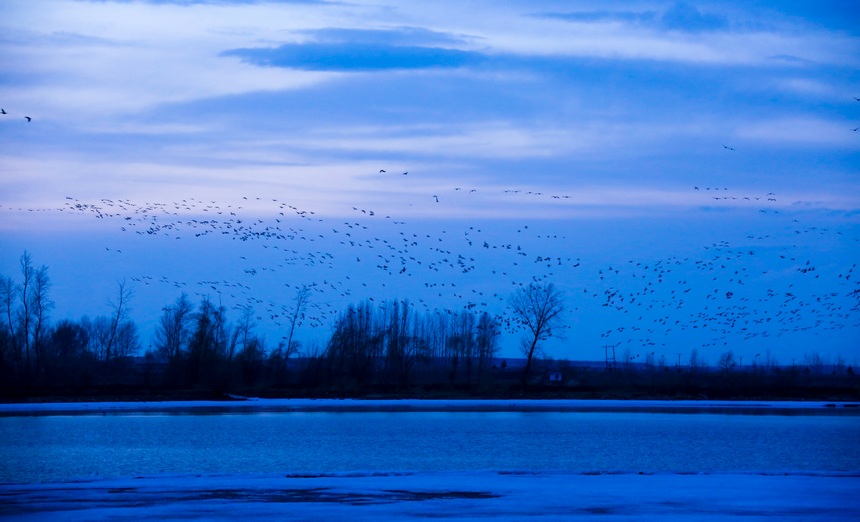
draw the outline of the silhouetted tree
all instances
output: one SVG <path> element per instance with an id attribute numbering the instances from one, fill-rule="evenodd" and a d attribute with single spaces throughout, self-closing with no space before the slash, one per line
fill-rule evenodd
<path id="1" fill-rule="evenodd" d="M 453 316 L 449 322 L 449 334 L 447 340 L 447 347 L 451 363 L 449 379 L 451 385 L 455 384 L 461 365 L 465 367 L 466 379 L 466 385 L 470 384 L 471 378 L 472 360 L 476 352 L 475 331 L 475 319 L 472 312 L 464 310 Z"/>
<path id="2" fill-rule="evenodd" d="M 114 339 L 114 356 L 118 358 L 127 357 L 139 352 L 141 348 L 136 324 L 130 320 L 123 320 L 118 327 Z"/>
<path id="3" fill-rule="evenodd" d="M 494 358 L 497 351 L 497 338 L 499 334 L 499 327 L 497 321 L 486 312 L 483 311 L 478 322 L 476 333 L 476 344 L 479 356 L 478 369 L 478 386 L 482 384 L 483 371 L 490 361 Z"/>
<path id="4" fill-rule="evenodd" d="M 85 328 L 78 323 L 67 319 L 63 319 L 56 324 L 50 336 L 51 352 L 55 357 L 62 359 L 67 359 L 81 357 L 89 354 L 88 350 L 89 342 L 89 335 Z"/>
<path id="5" fill-rule="evenodd" d="M 105 348 L 105 360 L 109 360 L 114 356 L 113 349 L 120 328 L 120 324 L 126 320 L 129 311 L 128 307 L 128 303 L 133 294 L 131 288 L 127 286 L 125 281 L 118 283 L 118 295 L 116 301 L 109 301 L 110 306 L 114 309 L 111 319 L 109 332 L 107 342 Z"/>
<path id="6" fill-rule="evenodd" d="M 29 373 L 31 369 L 31 350 L 30 329 L 32 322 L 32 303 L 31 294 L 35 269 L 32 265 L 31 259 L 29 254 L 25 251 L 20 260 L 22 278 L 22 282 L 18 288 L 19 292 L 21 305 L 18 310 L 18 330 L 23 348 L 24 366 L 25 373 Z"/>
<path id="7" fill-rule="evenodd" d="M 50 386 L 59 386 L 80 385 L 84 381 L 89 381 L 95 369 L 96 359 L 89 350 L 89 335 L 86 329 L 79 323 L 64 318 L 56 324 L 46 337 L 46 348 L 44 360 L 46 384 Z"/>
<path id="8" fill-rule="evenodd" d="M 36 355 L 36 370 L 38 372 L 42 364 L 43 355 L 45 350 L 44 338 L 48 328 L 48 311 L 54 307 L 53 301 L 49 298 L 48 293 L 51 286 L 50 280 L 47 274 L 47 267 L 43 265 L 34 270 L 34 274 L 32 292 L 30 298 L 32 302 L 31 307 L 34 318 L 32 328 L 32 343 L 34 351 Z"/>
<path id="9" fill-rule="evenodd" d="M 445 358 L 447 351 L 446 341 L 448 334 L 448 324 L 449 320 L 448 315 L 436 309 L 426 320 L 426 327 L 424 337 L 427 343 L 428 357 L 439 359 Z"/>
<path id="10" fill-rule="evenodd" d="M 21 367 L 22 361 L 22 357 L 21 344 L 19 338 L 16 317 L 17 314 L 15 305 L 19 291 L 18 286 L 11 277 L 2 277 L 0 280 L 0 306 L 2 306 L 3 320 L 2 338 L 3 344 L 3 359 L 7 361 L 17 369 Z"/>
<path id="11" fill-rule="evenodd" d="M 110 320 L 105 316 L 99 316 L 92 318 L 85 316 L 81 318 L 80 325 L 87 334 L 88 341 L 87 350 L 97 359 L 102 361 L 107 360 L 107 347 L 110 336 Z"/>
<path id="12" fill-rule="evenodd" d="M 252 344 L 254 341 L 253 329 L 255 324 L 254 321 L 254 312 L 253 308 L 249 306 L 242 307 L 242 312 L 238 322 L 234 330 L 227 348 L 227 360 L 230 361 L 232 360 L 244 351 L 245 346 Z"/>
<path id="13" fill-rule="evenodd" d="M 368 302 L 364 302 L 355 307 L 350 305 L 336 322 L 334 331 L 325 350 L 325 357 L 329 375 L 341 388 L 369 383 L 372 376 L 375 364 L 383 352 L 385 332 L 381 321 L 377 318 L 374 307 Z"/>
<path id="14" fill-rule="evenodd" d="M 252 333 L 249 333 L 244 340 L 241 351 L 237 354 L 237 359 L 241 364 L 243 380 L 247 384 L 253 384 L 258 382 L 263 364 L 266 354 L 265 344 L 263 340 Z"/>
<path id="15" fill-rule="evenodd" d="M 38 373 L 40 366 L 40 359 L 44 350 L 44 339 L 48 326 L 48 312 L 54 306 L 48 294 L 51 285 L 46 266 L 34 267 L 30 254 L 25 251 L 20 260 L 22 283 L 16 284 L 9 278 L 4 278 L 0 287 L 0 297 L 9 329 L 14 359 L 19 369 L 28 374 Z M 15 307 L 16 300 L 19 304 Z"/>
<path id="16" fill-rule="evenodd" d="M 725 372 L 729 372 L 734 368 L 736 364 L 734 360 L 734 355 L 732 349 L 722 353 L 718 360 L 718 367 Z"/>
<path id="17" fill-rule="evenodd" d="M 192 319 L 193 308 L 186 294 L 182 293 L 173 305 L 163 308 L 163 312 L 154 334 L 154 345 L 159 354 L 170 359 L 180 358 L 186 348 L 189 336 L 189 326 Z"/>
<path id="18" fill-rule="evenodd" d="M 395 300 L 385 306 L 389 311 L 387 320 L 386 339 L 386 364 L 390 374 L 395 375 L 399 385 L 408 386 L 410 373 L 419 357 L 421 349 L 424 345 L 416 335 L 416 320 L 408 302 Z"/>
<path id="19" fill-rule="evenodd" d="M 522 350 L 526 358 L 526 364 L 523 372 L 522 387 L 525 391 L 534 355 L 538 346 L 539 341 L 547 339 L 553 335 L 553 330 L 562 326 L 561 315 L 564 309 L 563 296 L 552 283 L 540 284 L 533 283 L 518 290 L 510 298 L 509 303 L 519 323 L 526 328 L 526 335 L 522 341 Z"/>
<path id="20" fill-rule="evenodd" d="M 290 328 L 286 343 L 282 350 L 283 364 L 285 368 L 286 362 L 289 357 L 297 352 L 299 347 L 298 343 L 294 344 L 293 337 L 296 326 L 299 326 L 304 316 L 304 310 L 308 303 L 310 296 L 310 287 L 303 285 L 297 291 L 294 301 L 294 306 L 292 314 L 290 318 Z"/>
<path id="21" fill-rule="evenodd" d="M 691 372 L 697 372 L 702 365 L 699 355 L 698 349 L 694 348 L 690 351 L 689 362 L 688 362 Z"/>
<path id="22" fill-rule="evenodd" d="M 812 374 L 817 375 L 821 374 L 825 365 L 825 362 L 821 355 L 817 352 L 808 352 L 804 354 L 804 362 L 805 366 L 809 369 Z"/>

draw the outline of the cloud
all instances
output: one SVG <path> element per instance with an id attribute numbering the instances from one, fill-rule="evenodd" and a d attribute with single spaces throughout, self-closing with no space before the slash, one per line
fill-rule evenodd
<path id="1" fill-rule="evenodd" d="M 103 2 L 108 2 L 121 4 L 138 3 L 143 3 L 155 5 L 194 6 L 202 5 L 221 6 L 234 6 L 264 4 L 327 4 L 331 2 L 325 0 L 96 0 Z"/>
<path id="2" fill-rule="evenodd" d="M 534 25 L 526 24 L 512 35 L 498 35 L 489 39 L 496 50 L 502 49 L 514 53 L 522 53 L 527 48 L 532 55 L 546 54 L 547 50 L 557 55 L 619 59 L 655 60 L 696 64 L 725 66 L 736 65 L 802 66 L 827 64 L 856 65 L 856 39 L 843 33 L 803 24 L 795 18 L 789 18 L 778 12 L 761 9 L 717 11 L 715 7 L 706 9 L 685 3 L 676 3 L 661 11 L 648 4 L 641 11 L 625 5 L 624 9 L 575 10 L 564 12 L 540 12 L 529 17 L 536 21 Z M 516 41 L 518 48 L 509 47 L 504 43 L 509 40 Z"/>
<path id="3" fill-rule="evenodd" d="M 838 98 L 844 91 L 841 87 L 818 79 L 810 78 L 794 77 L 796 78 L 789 78 L 779 79 L 774 82 L 775 87 L 784 91 L 794 93 L 799 95 L 826 98 Z"/>
<path id="4" fill-rule="evenodd" d="M 401 27 L 386 29 L 327 27 L 293 32 L 295 36 L 303 37 L 304 41 L 287 43 L 277 47 L 232 49 L 222 52 L 221 56 L 237 57 L 248 63 L 260 66 L 280 67 L 316 71 L 366 71 L 441 68 L 457 68 L 480 63 L 483 58 L 480 53 L 458 49 L 468 42 L 465 37 L 418 27 Z"/>
<path id="5" fill-rule="evenodd" d="M 599 10 L 543 13 L 538 16 L 572 22 L 585 23 L 617 23 L 632 24 L 659 29 L 666 29 L 674 31 L 693 32 L 721 30 L 729 27 L 728 18 L 717 14 L 704 12 L 684 2 L 674 4 L 663 12 L 655 10 Z"/>
<path id="6" fill-rule="evenodd" d="M 699 9 L 686 3 L 677 3 L 663 13 L 660 20 L 662 27 L 672 30 L 689 31 L 693 32 L 700 31 L 710 31 L 724 29 L 729 26 L 727 18 L 719 15 L 700 11 Z"/>
<path id="7" fill-rule="evenodd" d="M 302 151 L 316 151 L 351 156 L 370 153 L 378 155 L 404 154 L 412 158 L 422 157 L 436 160 L 451 159 L 510 159 L 553 158 L 574 153 L 580 156 L 587 154 L 598 154 L 623 147 L 625 142 L 622 138 L 631 134 L 626 125 L 585 122 L 580 125 L 558 127 L 543 123 L 528 125 L 521 122 L 488 120 L 480 122 L 461 123 L 453 125 L 411 125 L 363 126 L 355 125 L 343 128 L 318 128 L 299 135 L 282 138 L 273 143 L 280 149 L 287 148 Z M 651 128 L 650 136 L 660 131 Z"/>
<path id="8" fill-rule="evenodd" d="M 598 10 L 594 11 L 556 12 L 541 13 L 537 16 L 573 22 L 578 22 L 591 23 L 596 22 L 600 23 L 613 22 L 636 23 L 654 23 L 659 19 L 658 14 L 654 11 L 619 11 Z"/>
<path id="9" fill-rule="evenodd" d="M 386 46 L 443 46 L 462 45 L 473 39 L 460 35 L 430 30 L 422 27 L 407 27 L 387 29 L 374 29 L 333 27 L 296 31 L 296 33 L 305 36 L 311 41 L 322 43 L 355 43 Z"/>
<path id="10" fill-rule="evenodd" d="M 735 132 L 738 137 L 749 140 L 775 144 L 787 144 L 799 146 L 843 148 L 856 150 L 860 149 L 856 134 L 849 129 L 849 123 L 802 116 L 788 117 L 744 124 Z"/>
<path id="11" fill-rule="evenodd" d="M 435 47 L 404 46 L 358 43 L 311 43 L 309 44 L 287 44 L 274 48 L 250 48 L 225 51 L 221 55 L 241 58 L 245 62 L 260 66 L 269 66 L 290 68 L 314 71 L 366 71 L 396 69 L 456 68 L 480 62 L 480 55 L 473 52 Z"/>

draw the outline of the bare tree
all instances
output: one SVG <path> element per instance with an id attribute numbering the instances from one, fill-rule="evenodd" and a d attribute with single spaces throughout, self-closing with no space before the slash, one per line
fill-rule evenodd
<path id="1" fill-rule="evenodd" d="M 125 280 L 118 284 L 118 296 L 116 301 L 109 301 L 110 306 L 115 310 L 112 316 L 108 340 L 106 346 L 105 360 L 110 360 L 111 356 L 116 356 L 113 349 L 121 323 L 123 323 L 127 316 L 129 311 L 128 307 L 128 303 L 133 294 L 132 290 L 127 286 Z"/>
<path id="2" fill-rule="evenodd" d="M 16 362 L 23 362 L 24 372 L 30 372 L 35 362 L 35 370 L 39 371 L 40 357 L 43 346 L 43 338 L 47 329 L 47 313 L 54 306 L 47 293 L 51 285 L 46 266 L 35 267 L 29 254 L 25 251 L 20 260 L 22 283 L 18 286 L 9 279 L 5 279 L 0 286 L 0 293 L 13 341 Z M 15 311 L 15 321 L 12 320 L 13 301 L 18 297 L 20 305 Z"/>
<path id="3" fill-rule="evenodd" d="M 690 351 L 689 362 L 689 366 L 692 371 L 697 371 L 700 365 L 698 349 L 694 348 Z"/>
<path id="4" fill-rule="evenodd" d="M 244 351 L 245 347 L 251 345 L 254 339 L 253 330 L 255 325 L 254 320 L 254 310 L 251 306 L 246 306 L 241 309 L 241 314 L 238 323 L 234 329 L 230 342 L 227 348 L 227 360 L 230 361 L 236 356 Z M 237 346 L 242 344 L 242 350 L 237 353 Z"/>
<path id="5" fill-rule="evenodd" d="M 461 364 L 466 367 L 466 384 L 470 385 L 472 357 L 475 350 L 475 317 L 470 311 L 464 310 L 456 314 L 452 314 L 447 324 L 448 328 L 448 333 L 446 341 L 447 356 L 450 360 L 449 384 L 454 385 L 457 380 Z"/>
<path id="6" fill-rule="evenodd" d="M 140 351 L 140 347 L 139 336 L 137 330 L 136 324 L 129 320 L 124 320 L 118 327 L 114 337 L 113 344 L 114 357 L 125 357 Z"/>
<path id="7" fill-rule="evenodd" d="M 226 336 L 224 329 L 223 319 L 224 311 L 223 306 L 217 306 L 212 303 L 207 295 L 202 300 L 197 313 L 193 315 L 192 321 L 196 321 L 196 325 L 189 339 L 189 356 L 198 361 L 215 358 L 223 355 L 226 349 L 224 341 Z"/>
<path id="8" fill-rule="evenodd" d="M 405 387 L 409 385 L 410 372 L 419 359 L 426 344 L 416 336 L 418 318 L 410 311 L 411 307 L 408 301 L 394 301 L 385 305 L 389 311 L 385 330 L 386 344 L 386 361 L 390 373 L 396 377 L 398 385 Z"/>
<path id="9" fill-rule="evenodd" d="M 767 349 L 765 356 L 765 365 L 770 372 L 774 371 L 779 367 L 779 363 L 776 356 L 771 353 L 770 349 Z"/>
<path id="10" fill-rule="evenodd" d="M 727 373 L 733 369 L 736 365 L 734 359 L 734 355 L 732 349 L 721 354 L 718 360 L 718 367 Z"/>
<path id="11" fill-rule="evenodd" d="M 23 348 L 25 368 L 28 373 L 31 367 L 31 354 L 30 327 L 32 320 L 31 302 L 30 295 L 35 271 L 29 254 L 25 251 L 20 260 L 21 270 L 23 279 L 21 285 L 18 287 L 21 300 L 21 306 L 18 311 L 18 326 L 21 337 L 21 341 Z"/>
<path id="12" fill-rule="evenodd" d="M 304 310 L 310 298 L 310 289 L 307 285 L 303 285 L 296 293 L 294 310 L 290 320 L 290 329 L 286 344 L 284 348 L 283 357 L 284 368 L 288 358 L 297 352 L 299 347 L 298 343 L 293 344 L 293 337 L 296 326 L 301 324 L 301 321 L 304 317 Z"/>
<path id="13" fill-rule="evenodd" d="M 19 340 L 16 324 L 13 317 L 15 314 L 15 303 L 19 290 L 18 286 L 11 277 L 4 277 L 0 279 L 0 305 L 3 311 L 5 327 L 7 331 L 9 347 L 7 348 L 12 351 L 11 358 L 19 368 L 22 360 L 21 344 Z"/>
<path id="14" fill-rule="evenodd" d="M 182 293 L 173 306 L 165 307 L 161 318 L 155 332 L 155 347 L 164 356 L 172 359 L 180 356 L 188 341 L 189 333 L 189 325 L 192 318 L 193 308 L 186 294 Z"/>
<path id="15" fill-rule="evenodd" d="M 804 354 L 804 363 L 808 370 L 814 374 L 817 375 L 821 374 L 826 363 L 822 357 L 818 352 L 808 352 Z"/>
<path id="16" fill-rule="evenodd" d="M 329 378 L 342 388 L 369 382 L 373 376 L 375 363 L 383 353 L 385 337 L 384 316 L 369 302 L 365 301 L 356 306 L 351 305 L 341 315 L 335 324 L 333 333 L 323 354 Z"/>
<path id="17" fill-rule="evenodd" d="M 106 349 L 110 335 L 110 320 L 105 316 L 98 316 L 92 319 L 87 316 L 83 316 L 80 322 L 81 326 L 85 331 L 88 339 L 87 350 L 98 360 L 105 360 L 106 356 Z"/>
<path id="18" fill-rule="evenodd" d="M 476 342 L 479 356 L 478 373 L 478 385 L 481 385 L 483 370 L 488 363 L 495 355 L 497 350 L 496 339 L 499 334 L 499 330 L 498 323 L 487 312 L 483 312 L 478 322 L 477 329 Z"/>
<path id="19" fill-rule="evenodd" d="M 28 298 L 33 316 L 33 320 L 31 329 L 32 345 L 35 356 L 35 364 L 37 372 L 43 362 L 44 348 L 44 344 L 43 339 L 46 333 L 48 322 L 47 312 L 54 307 L 54 302 L 48 297 L 48 292 L 51 286 L 50 280 L 47 274 L 47 266 L 43 266 L 34 269 L 32 290 Z"/>
<path id="20" fill-rule="evenodd" d="M 563 295 L 552 283 L 540 284 L 533 283 L 516 291 L 510 298 L 509 303 L 514 312 L 515 317 L 526 329 L 526 334 L 522 341 L 522 350 L 527 359 L 522 378 L 522 388 L 525 390 L 534 355 L 538 346 L 539 341 L 547 339 L 553 335 L 553 330 L 562 327 L 561 316 L 564 309 Z"/>

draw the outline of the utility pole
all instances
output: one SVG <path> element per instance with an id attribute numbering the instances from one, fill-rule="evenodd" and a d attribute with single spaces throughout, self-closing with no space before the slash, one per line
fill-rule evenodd
<path id="1" fill-rule="evenodd" d="M 611 348 L 613 353 L 612 358 L 612 362 L 611 367 L 614 368 L 616 367 L 616 352 L 615 350 L 618 344 L 612 345 L 603 345 L 605 352 L 605 361 L 606 367 L 610 367 L 608 353 L 608 349 Z"/>

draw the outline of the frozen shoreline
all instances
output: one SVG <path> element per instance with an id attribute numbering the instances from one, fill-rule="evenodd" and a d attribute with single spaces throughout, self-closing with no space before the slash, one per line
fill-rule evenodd
<path id="1" fill-rule="evenodd" d="M 730 474 L 544 473 L 485 471 L 481 472 L 456 472 L 276 475 L 160 476 L 46 484 L 0 485 L 0 517 L 7 520 L 50 519 L 101 520 L 132 517 L 138 520 L 230 520 L 242 517 L 276 518 L 287 520 L 403 520 L 421 518 L 444 518 L 448 520 L 542 520 L 577 519 L 626 520 L 630 519 L 709 520 L 731 518 L 789 520 L 856 520 L 860 511 L 860 474 L 820 473 L 775 474 L 734 473 Z"/>
<path id="2" fill-rule="evenodd" d="M 95 402 L 47 403 L 16 403 L 0 404 L 0 415 L 22 415 L 35 414 L 151 412 L 181 411 L 252 412 L 329 411 L 333 412 L 394 411 L 482 412 L 487 411 L 618 412 L 670 412 L 684 413 L 695 412 L 712 413 L 727 412 L 776 413 L 843 414 L 860 415 L 860 402 L 790 401 L 641 400 L 518 399 L 514 400 L 483 399 L 268 399 L 238 397 L 234 400 L 213 401 Z"/>

